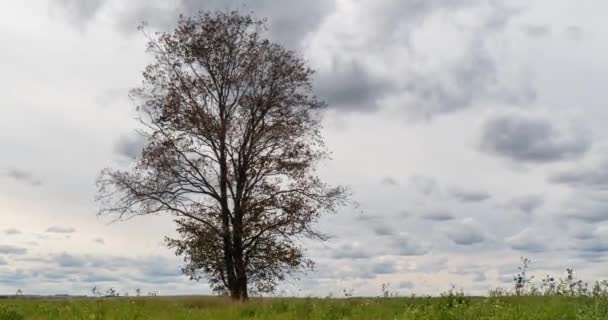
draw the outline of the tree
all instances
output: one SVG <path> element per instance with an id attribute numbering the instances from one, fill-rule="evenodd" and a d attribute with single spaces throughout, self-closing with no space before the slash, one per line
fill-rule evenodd
<path id="1" fill-rule="evenodd" d="M 303 237 L 322 239 L 327 238 L 313 227 L 321 214 L 334 211 L 348 200 L 346 188 L 328 186 L 315 173 L 316 164 L 329 157 L 320 132 L 322 110 L 326 105 L 314 96 L 312 88 L 312 71 L 297 54 L 263 37 L 267 30 L 265 21 L 235 12 L 202 12 L 193 18 L 181 17 L 177 27 L 172 33 L 157 33 L 149 38 L 148 52 L 152 53 L 155 61 L 144 70 L 142 87 L 132 90 L 132 96 L 139 101 L 140 120 L 147 143 L 135 165 L 127 170 L 104 169 L 98 181 L 100 208 L 99 214 L 114 214 L 121 218 L 162 213 L 172 214 L 177 224 L 178 239 L 166 239 L 168 245 L 184 258 L 186 265 L 182 270 L 194 280 L 207 279 L 215 292 L 228 294 L 235 299 L 247 299 L 249 289 L 262 293 L 272 292 L 278 282 L 291 274 L 311 268 L 313 264 L 305 255 L 299 241 Z"/>
<path id="2" fill-rule="evenodd" d="M 113 288 L 112 287 L 108 289 L 106 293 L 106 296 L 110 296 L 111 297 L 116 296 L 118 295 L 117 291 Z"/>

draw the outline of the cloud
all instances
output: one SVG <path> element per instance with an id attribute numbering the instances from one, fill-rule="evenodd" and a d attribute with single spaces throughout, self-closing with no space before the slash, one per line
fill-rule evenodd
<path id="1" fill-rule="evenodd" d="M 608 196 L 602 193 L 598 194 L 591 192 L 576 192 L 573 196 L 562 203 L 561 215 L 568 218 L 588 223 L 599 223 L 604 221 L 608 221 Z"/>
<path id="2" fill-rule="evenodd" d="M 536 232 L 529 228 L 525 228 L 525 229 L 518 233 L 506 239 L 506 242 L 512 249 L 532 253 L 536 253 L 543 252 L 547 250 L 547 239 L 545 239 Z"/>
<path id="3" fill-rule="evenodd" d="M 436 115 L 454 112 L 468 108 L 484 100 L 526 103 L 535 98 L 534 90 L 528 87 L 526 81 L 518 81 L 519 87 L 513 87 L 512 83 L 518 80 L 507 80 L 498 66 L 496 56 L 491 50 L 494 38 L 502 32 L 517 11 L 496 2 L 490 4 L 470 0 L 456 1 L 431 0 L 408 2 L 363 2 L 355 4 L 347 17 L 342 10 L 329 17 L 317 36 L 323 40 L 321 49 L 331 51 L 323 60 L 325 67 L 320 69 L 318 85 L 320 96 L 328 100 L 330 106 L 342 111 L 375 112 L 388 107 L 404 112 L 413 119 L 429 119 Z M 453 36 L 460 37 L 458 47 L 450 46 L 451 41 L 443 41 L 439 48 L 435 45 L 429 47 L 425 37 L 429 29 L 453 30 Z M 475 24 L 460 18 L 459 14 L 464 12 L 475 16 Z M 438 49 L 451 52 L 444 58 L 436 58 Z M 436 19 L 444 14 L 449 15 L 451 19 Z M 399 59 L 395 59 L 394 52 L 398 52 Z M 338 9 L 344 9 L 341 4 Z"/>
<path id="4" fill-rule="evenodd" d="M 480 226 L 473 220 L 468 218 L 457 223 L 451 224 L 445 231 L 447 237 L 456 244 L 466 246 L 481 243 L 486 239 L 486 237 Z"/>
<path id="5" fill-rule="evenodd" d="M 270 34 L 271 38 L 291 48 L 297 48 L 301 46 L 303 41 L 310 33 L 315 31 L 326 15 L 330 14 L 334 7 L 334 1 L 318 0 L 305 1 L 289 0 L 283 1 L 279 4 L 270 0 L 261 0 L 253 2 L 248 2 L 241 0 L 177 0 L 170 3 L 160 0 L 135 0 L 123 3 L 119 1 L 101 0 L 80 1 L 76 0 L 53 0 L 52 7 L 61 9 L 72 24 L 80 29 L 84 28 L 98 13 L 102 8 L 107 7 L 115 9 L 111 14 L 118 29 L 127 35 L 133 33 L 141 22 L 146 21 L 150 27 L 164 31 L 169 31 L 175 27 L 179 14 L 194 15 L 202 10 L 219 11 L 237 10 L 248 13 L 252 12 L 259 18 L 269 18 Z"/>
<path id="6" fill-rule="evenodd" d="M 10 229 L 5 229 L 4 232 L 6 235 L 14 235 L 21 234 L 21 231 L 17 229 L 13 228 L 8 228 Z"/>
<path id="7" fill-rule="evenodd" d="M 132 135 L 121 135 L 114 145 L 114 152 L 118 155 L 131 159 L 136 159 L 141 153 L 144 147 L 145 143 L 145 138 L 137 133 Z"/>
<path id="8" fill-rule="evenodd" d="M 38 178 L 34 177 L 32 173 L 16 168 L 10 168 L 5 171 L 5 176 L 14 180 L 28 184 L 32 186 L 38 186 L 42 185 L 42 181 Z"/>
<path id="9" fill-rule="evenodd" d="M 89 283 L 95 283 L 114 282 L 120 282 L 122 279 L 118 276 L 113 275 L 109 274 L 101 274 L 98 273 L 94 274 L 88 274 L 83 277 L 80 278 L 81 281 Z"/>
<path id="10" fill-rule="evenodd" d="M 388 177 L 384 177 L 381 181 L 382 186 L 383 185 L 390 186 L 398 186 L 399 184 L 399 183 L 395 178 L 387 176 Z"/>
<path id="11" fill-rule="evenodd" d="M 409 70 L 405 90 L 409 95 L 405 106 L 410 115 L 417 118 L 430 119 L 437 115 L 452 113 L 483 104 L 527 105 L 536 99 L 536 91 L 527 80 L 521 76 L 505 72 L 504 61 L 498 62 L 499 53 L 491 51 L 495 45 L 494 40 L 501 35 L 510 21 L 520 11 L 495 2 L 486 8 L 488 13 L 477 16 L 477 24 L 469 30 L 464 29 L 459 23 L 455 30 L 465 31 L 467 39 L 463 48 L 458 50 L 450 49 L 460 54 L 449 59 L 439 68 L 427 70 L 414 66 Z M 436 52 L 425 53 L 429 56 L 438 56 Z M 418 64 L 424 65 L 424 60 Z M 476 3 L 472 1 L 468 4 Z"/>
<path id="12" fill-rule="evenodd" d="M 374 111 L 379 108 L 378 101 L 389 92 L 394 90 L 394 86 L 389 79 L 383 79 L 372 74 L 360 63 L 355 61 L 345 62 L 335 59 L 334 64 L 330 69 L 322 71 L 315 86 L 318 91 L 318 95 L 327 102 L 329 107 L 342 111 L 353 111 L 357 112 Z"/>
<path id="13" fill-rule="evenodd" d="M 358 244 L 344 244 L 337 248 L 332 250 L 331 255 L 332 259 L 368 259 L 371 255 L 366 251 Z"/>
<path id="14" fill-rule="evenodd" d="M 599 163 L 591 167 L 585 167 L 579 166 L 575 168 L 554 174 L 549 177 L 549 181 L 554 183 L 563 184 L 578 188 L 586 188 L 598 190 L 608 190 L 608 159 L 604 159 Z"/>
<path id="15" fill-rule="evenodd" d="M 430 244 L 427 243 L 414 238 L 408 234 L 403 233 L 394 237 L 389 245 L 387 253 L 390 254 L 402 256 L 419 256 L 427 254 L 430 250 Z"/>
<path id="16" fill-rule="evenodd" d="M 4 258 L 0 257 L 0 266 L 7 265 L 8 263 Z"/>
<path id="17" fill-rule="evenodd" d="M 575 159 L 580 157 L 587 152 L 591 144 L 589 140 L 579 132 L 560 130 L 547 119 L 521 116 L 521 115 L 508 114 L 489 119 L 483 126 L 480 143 L 480 150 L 486 153 L 506 158 L 515 161 L 531 163 L 541 163 Z"/>
<path id="18" fill-rule="evenodd" d="M 408 109 L 412 116 L 421 117 L 428 119 L 438 114 L 455 112 L 472 106 L 473 102 L 489 94 L 490 88 L 496 84 L 496 64 L 480 43 L 473 42 L 458 61 L 446 68 L 441 77 L 433 74 L 412 74 L 405 90 L 411 94 L 414 100 L 409 105 Z"/>
<path id="19" fill-rule="evenodd" d="M 578 229 L 572 233 L 572 237 L 577 240 L 586 240 L 593 239 L 594 235 L 593 236 L 592 232 L 587 229 Z"/>
<path id="20" fill-rule="evenodd" d="M 372 270 L 374 274 L 389 274 L 397 272 L 397 270 L 392 262 L 382 262 L 375 265 L 374 266 Z"/>
<path id="21" fill-rule="evenodd" d="M 0 254 L 17 255 L 23 255 L 27 253 L 27 249 L 25 248 L 15 246 L 7 245 L 0 245 Z"/>
<path id="22" fill-rule="evenodd" d="M 526 196 L 521 196 L 513 198 L 508 202 L 506 206 L 507 208 L 516 209 L 520 210 L 528 214 L 532 213 L 538 209 L 544 204 L 544 200 L 542 196 L 538 195 L 524 195 Z"/>
<path id="23" fill-rule="evenodd" d="M 467 190 L 459 189 L 455 188 L 457 189 L 452 189 L 450 192 L 453 197 L 460 200 L 464 202 L 482 202 L 492 197 L 491 196 L 488 192 L 483 191 Z"/>
<path id="24" fill-rule="evenodd" d="M 377 225 L 373 227 L 373 231 L 375 235 L 380 236 L 390 236 L 394 234 L 394 230 L 393 230 L 389 227 L 385 225 Z"/>
<path id="25" fill-rule="evenodd" d="M 570 26 L 569 26 L 565 29 L 565 33 L 568 38 L 572 40 L 577 41 L 582 39 L 584 33 L 582 28 L 578 26 L 572 25 Z"/>
<path id="26" fill-rule="evenodd" d="M 429 195 L 439 191 L 439 186 L 436 180 L 433 178 L 421 175 L 414 175 L 410 177 L 410 182 L 413 188 L 419 192 L 425 195 Z"/>
<path id="27" fill-rule="evenodd" d="M 588 261 L 595 262 L 600 262 L 605 260 L 608 249 L 608 228 L 605 226 L 599 226 L 592 231 L 587 233 L 585 237 L 580 237 L 571 243 L 570 248 L 575 251 L 578 256 L 583 258 Z"/>
<path id="28" fill-rule="evenodd" d="M 528 25 L 523 27 L 523 31 L 528 35 L 535 38 L 542 37 L 549 35 L 551 31 L 550 27 L 545 25 Z"/>
<path id="29" fill-rule="evenodd" d="M 45 232 L 48 233 L 52 233 L 67 234 L 74 233 L 76 230 L 72 227 L 53 226 L 47 228 Z"/>
<path id="30" fill-rule="evenodd" d="M 133 276 L 133 279 L 137 281 L 145 281 L 151 283 L 164 283 L 174 281 L 178 278 L 184 276 L 178 264 L 174 263 L 158 263 L 158 257 L 147 257 L 141 260 L 141 265 L 138 273 Z M 161 259 L 160 262 L 170 262 L 166 259 Z"/>
<path id="31" fill-rule="evenodd" d="M 22 284 L 27 283 L 27 280 L 33 280 L 37 276 L 32 274 L 22 269 L 17 269 L 17 270 L 4 273 L 0 269 L 0 283 L 1 283 L 13 286 Z"/>
<path id="32" fill-rule="evenodd" d="M 54 262 L 56 262 L 59 266 L 64 267 L 76 267 L 74 268 L 84 267 L 87 263 L 86 259 L 76 256 L 71 255 L 66 253 L 63 253 L 53 257 Z"/>
<path id="33" fill-rule="evenodd" d="M 402 281 L 398 283 L 397 288 L 400 289 L 413 289 L 415 286 L 416 285 L 412 282 L 410 281 Z"/>
<path id="34" fill-rule="evenodd" d="M 93 241 L 93 242 L 97 242 L 96 243 L 104 245 L 105 243 L 104 239 L 100 237 L 96 237 L 98 238 L 94 238 Z"/>
<path id="35" fill-rule="evenodd" d="M 160 256 L 146 256 L 135 258 L 130 258 L 102 255 L 93 255 L 71 254 L 64 252 L 60 254 L 52 254 L 46 258 L 36 257 L 29 257 L 27 266 L 3 275 L 0 267 L 0 283 L 18 286 L 25 289 L 30 284 L 36 284 L 27 291 L 38 292 L 45 290 L 51 294 L 59 292 L 65 292 L 66 288 L 78 288 L 89 291 L 92 286 L 98 283 L 124 290 L 137 287 L 148 288 L 156 288 L 160 285 L 167 288 L 176 288 L 184 278 L 179 267 L 178 258 L 170 259 Z M 82 290 L 76 292 L 82 295 Z M 24 258 L 19 262 L 26 262 Z"/>
<path id="36" fill-rule="evenodd" d="M 295 48 L 299 47 L 308 34 L 316 30 L 326 16 L 332 13 L 335 5 L 333 0 L 314 0 L 308 1 L 288 0 L 278 3 L 271 0 L 261 0 L 253 2 L 247 2 L 240 0 L 209 0 L 205 1 L 195 0 L 182 0 L 181 5 L 180 12 L 187 13 L 192 13 L 202 10 L 226 10 L 241 9 L 245 12 L 253 11 L 256 16 L 269 18 L 270 33 L 271 38 L 290 48 Z"/>
<path id="37" fill-rule="evenodd" d="M 51 0 L 50 3 L 53 9 L 59 9 L 63 13 L 65 18 L 73 25 L 79 29 L 84 29 L 90 20 L 92 20 L 107 1 L 105 0 L 89 0 L 85 1 L 77 0 Z"/>
<path id="38" fill-rule="evenodd" d="M 447 221 L 455 219 L 454 215 L 450 212 L 441 210 L 442 211 L 432 211 L 427 213 L 422 216 L 423 219 L 428 220 L 441 222 L 442 221 Z"/>

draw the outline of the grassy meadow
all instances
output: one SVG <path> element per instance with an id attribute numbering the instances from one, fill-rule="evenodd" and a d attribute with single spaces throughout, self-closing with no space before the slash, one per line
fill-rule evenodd
<path id="1" fill-rule="evenodd" d="M 352 319 L 460 319 L 482 320 L 487 319 L 545 319 L 549 320 L 568 319 L 608 319 L 608 298 L 603 296 L 535 296 L 469 297 L 458 295 L 450 295 L 442 297 L 408 298 L 351 298 L 347 299 L 281 298 L 255 299 L 245 304 L 232 302 L 223 298 L 209 297 L 137 297 L 95 298 L 55 300 L 35 299 L 0 299 L 0 320 L 39 319 L 216 319 L 230 320 L 237 319 Z"/>

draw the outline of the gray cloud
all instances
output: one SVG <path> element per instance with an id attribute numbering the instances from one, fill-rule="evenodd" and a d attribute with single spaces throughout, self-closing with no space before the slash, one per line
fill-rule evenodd
<path id="1" fill-rule="evenodd" d="M 571 25 L 566 28 L 565 31 L 566 36 L 572 40 L 578 41 L 578 40 L 582 39 L 584 33 L 582 28 L 578 26 Z"/>
<path id="2" fill-rule="evenodd" d="M 593 235 L 591 231 L 587 230 L 576 230 L 572 235 L 573 238 L 577 240 L 588 240 L 593 239 L 594 236 Z"/>
<path id="3" fill-rule="evenodd" d="M 573 194 L 571 198 L 565 201 L 561 205 L 562 208 L 560 214 L 565 217 L 587 223 L 599 223 L 604 221 L 608 221 L 608 195 L 604 193 L 588 192 L 578 192 Z"/>
<path id="4" fill-rule="evenodd" d="M 180 13 L 192 14 L 200 10 L 227 10 L 242 9 L 242 11 L 253 11 L 256 16 L 263 17 L 269 17 L 270 37 L 291 48 L 296 48 L 300 46 L 302 41 L 310 32 L 314 32 L 323 20 L 325 16 L 333 12 L 335 4 L 333 0 L 315 0 L 307 1 L 289 0 L 278 3 L 271 0 L 263 0 L 252 2 L 248 2 L 241 0 L 209 0 L 205 1 L 195 0 L 181 0 L 181 8 L 178 9 Z M 161 16 L 167 13 L 160 11 Z"/>
<path id="5" fill-rule="evenodd" d="M 402 210 L 398 212 L 398 215 L 403 218 L 408 218 L 413 214 L 410 211 L 406 210 Z"/>
<path id="6" fill-rule="evenodd" d="M 8 263 L 4 258 L 0 257 L 0 266 L 7 265 Z"/>
<path id="7" fill-rule="evenodd" d="M 31 280 L 31 279 L 35 278 L 36 275 L 32 275 L 32 274 L 22 269 L 17 269 L 17 270 L 6 273 L 4 273 L 0 271 L 0 283 L 2 283 L 10 285 L 16 285 L 20 286 L 22 284 L 27 283 L 27 280 Z"/>
<path id="8" fill-rule="evenodd" d="M 147 256 L 136 258 L 130 258 L 100 255 L 101 256 L 70 254 L 65 253 L 51 255 L 47 258 L 33 257 L 26 258 L 29 263 L 27 268 L 19 269 L 8 274 L 3 274 L 0 268 L 0 282 L 21 287 L 34 283 L 56 284 L 56 290 L 63 291 L 68 284 L 78 287 L 89 286 L 100 283 L 122 289 L 151 286 L 156 287 L 163 285 L 169 287 L 175 287 L 179 282 L 182 276 L 178 260 L 157 256 Z M 39 291 L 39 287 L 34 287 L 33 290 Z M 65 272 L 66 267 L 70 272 Z M 18 261 L 26 261 L 25 258 Z"/>
<path id="9" fill-rule="evenodd" d="M 320 71 L 316 84 L 318 95 L 328 102 L 329 106 L 341 111 L 365 112 L 378 110 L 380 100 L 393 94 L 408 92 L 416 98 L 407 108 L 413 113 L 431 118 L 434 114 L 452 112 L 471 106 L 477 99 L 482 97 L 517 103 L 529 102 L 534 95 L 530 88 L 515 91 L 496 88 L 499 77 L 495 59 L 487 49 L 487 41 L 503 30 L 519 11 L 499 3 L 491 3 L 490 13 L 479 19 L 483 21 L 478 28 L 471 28 L 473 39 L 458 60 L 437 74 L 418 73 L 411 70 L 400 70 L 400 73 L 407 74 L 405 85 L 401 85 L 393 72 L 389 77 L 376 74 L 355 56 L 336 54 L 330 68 Z M 175 25 L 178 13 L 194 14 L 200 10 L 229 10 L 238 9 L 244 12 L 253 11 L 255 15 L 269 18 L 271 38 L 292 48 L 300 48 L 304 39 L 317 30 L 327 16 L 334 11 L 335 1 L 314 0 L 310 1 L 289 0 L 278 3 L 268 0 L 246 2 L 242 0 L 177 0 L 170 6 L 159 0 L 138 0 L 130 2 L 112 15 L 120 29 L 130 34 L 141 21 L 147 21 L 153 29 L 171 30 Z M 466 8 L 470 9 L 479 7 L 481 2 L 469 0 L 450 1 L 440 0 L 393 3 L 358 4 L 365 8 L 365 20 L 370 19 L 369 26 L 373 31 L 374 36 L 364 40 L 360 50 L 380 45 L 390 45 L 393 41 L 409 43 L 410 34 L 434 13 L 444 10 L 451 12 Z M 55 5 L 64 8 L 79 25 L 86 24 L 109 0 L 96 0 L 90 5 L 80 5 L 75 0 L 55 0 Z M 350 49 L 348 43 L 343 43 L 336 39 L 336 46 L 343 46 L 345 51 Z M 391 43 L 378 43 L 391 38 Z"/>
<path id="10" fill-rule="evenodd" d="M 139 260 L 140 266 L 138 271 L 139 272 L 130 277 L 134 280 L 140 282 L 156 283 L 161 284 L 174 281 L 183 276 L 181 269 L 177 263 L 170 263 L 167 259 L 156 257 L 147 257 Z"/>
<path id="11" fill-rule="evenodd" d="M 608 190 L 608 160 L 604 160 L 594 167 L 580 167 L 554 174 L 548 178 L 550 182 L 569 185 L 573 187 L 581 188 L 587 188 L 599 190 Z"/>
<path id="12" fill-rule="evenodd" d="M 480 43 L 474 43 L 462 56 L 461 61 L 449 67 L 444 74 L 444 78 L 438 78 L 437 75 L 415 74 L 410 76 L 411 80 L 406 87 L 407 91 L 417 98 L 409 109 L 416 116 L 430 118 L 437 114 L 454 112 L 470 107 L 475 99 L 488 94 L 492 85 L 496 84 L 496 68 L 495 63 Z"/>
<path id="13" fill-rule="evenodd" d="M 541 207 L 544 203 L 544 198 L 539 195 L 526 195 L 524 196 L 520 196 L 512 199 L 506 204 L 507 208 L 516 209 L 520 210 L 528 214 L 532 213 Z"/>
<path id="14" fill-rule="evenodd" d="M 605 221 L 608 221 L 608 208 L 605 206 L 598 203 L 597 205 L 585 207 L 578 209 L 570 210 L 565 214 L 570 218 L 583 221 L 590 223 L 597 223 Z"/>
<path id="15" fill-rule="evenodd" d="M 160 0 L 135 0 L 121 5 L 119 11 L 112 13 L 118 29 L 128 34 L 135 32 L 138 25 L 144 21 L 153 28 L 167 31 L 175 27 L 179 14 L 193 15 L 202 10 L 220 11 L 235 10 L 246 12 L 252 12 L 259 17 L 269 17 L 270 37 L 291 48 L 299 47 L 308 34 L 315 31 L 325 16 L 331 13 L 334 7 L 334 1 L 315 0 L 309 1 L 286 0 L 279 4 L 270 0 L 263 0 L 252 2 L 241 0 L 179 0 L 171 2 L 171 6 Z M 107 4 L 113 2 L 109 0 L 92 0 L 88 1 L 68 0 L 54 0 L 52 5 L 63 10 L 66 16 L 71 23 L 80 28 L 84 27 Z"/>
<path id="16" fill-rule="evenodd" d="M 530 84 L 523 81 L 516 88 L 509 83 L 504 83 L 502 74 L 497 59 L 491 50 L 492 46 L 492 39 L 501 34 L 514 16 L 521 12 L 496 1 L 491 7 L 490 15 L 478 18 L 482 21 L 480 26 L 471 30 L 471 39 L 461 55 L 438 73 L 410 72 L 405 90 L 413 95 L 414 99 L 407 107 L 408 111 L 414 116 L 429 119 L 436 115 L 455 112 L 474 106 L 478 101 L 504 103 L 514 105 L 524 105 L 528 104 L 536 99 L 536 91 Z M 472 1 L 469 5 L 476 2 Z"/>
<path id="17" fill-rule="evenodd" d="M 25 183 L 34 186 L 39 186 L 43 183 L 42 182 L 41 180 L 33 176 L 33 174 L 27 171 L 19 169 L 20 168 L 11 168 L 7 169 L 4 175 L 9 178 L 13 179 L 13 180 Z"/>
<path id="18" fill-rule="evenodd" d="M 399 183 L 395 178 L 388 176 L 386 177 L 385 177 L 381 180 L 381 184 L 389 186 L 398 186 L 399 184 Z"/>
<path id="19" fill-rule="evenodd" d="M 481 151 L 516 161 L 534 163 L 552 162 L 580 158 L 589 148 L 591 143 L 585 136 L 578 132 L 560 132 L 548 119 L 533 118 L 516 115 L 503 115 L 488 120 L 483 127 L 480 144 Z"/>
<path id="20" fill-rule="evenodd" d="M 21 234 L 21 231 L 17 229 L 13 228 L 8 228 L 10 229 L 5 229 L 4 232 L 6 235 L 14 235 Z"/>
<path id="21" fill-rule="evenodd" d="M 63 253 L 53 257 L 53 261 L 57 263 L 59 266 L 64 267 L 73 267 L 77 268 L 86 266 L 87 260 L 81 257 L 71 255 L 66 253 Z"/>
<path id="22" fill-rule="evenodd" d="M 373 227 L 373 231 L 375 235 L 380 236 L 390 236 L 394 234 L 394 230 L 389 227 L 385 225 L 377 225 Z"/>
<path id="23" fill-rule="evenodd" d="M 484 272 L 477 272 L 474 277 L 473 280 L 475 282 L 484 282 L 488 279 L 487 278 Z"/>
<path id="24" fill-rule="evenodd" d="M 605 239 L 594 239 L 592 240 L 587 240 L 582 242 L 582 244 L 575 246 L 576 250 L 583 251 L 587 253 L 592 253 L 603 254 L 607 252 L 608 252 L 608 243 L 606 243 Z"/>
<path id="25" fill-rule="evenodd" d="M 47 228 L 45 232 L 47 233 L 51 233 L 68 234 L 73 233 L 76 231 L 73 227 L 57 226 L 52 226 L 48 228 Z"/>
<path id="26" fill-rule="evenodd" d="M 577 237 L 577 240 L 570 242 L 570 249 L 574 250 L 578 256 L 590 262 L 603 262 L 606 258 L 606 254 L 608 251 L 608 228 L 601 226 L 592 231 L 586 233 L 584 237 Z"/>
<path id="27" fill-rule="evenodd" d="M 382 262 L 375 265 L 374 266 L 372 270 L 374 274 L 389 274 L 397 272 L 397 270 L 392 262 Z"/>
<path id="28" fill-rule="evenodd" d="M 491 196 L 490 194 L 484 191 L 468 190 L 459 189 L 455 188 L 457 189 L 452 189 L 450 192 L 452 196 L 464 202 L 482 202 L 492 197 Z"/>
<path id="29" fill-rule="evenodd" d="M 401 234 L 394 237 L 391 241 L 388 248 L 389 252 L 387 253 L 403 256 L 417 256 L 424 255 L 428 253 L 430 249 L 430 245 L 418 240 L 407 234 Z"/>
<path id="30" fill-rule="evenodd" d="M 371 255 L 360 246 L 348 244 L 344 244 L 337 248 L 332 250 L 331 255 L 332 259 L 368 259 Z"/>
<path id="31" fill-rule="evenodd" d="M 369 111 L 375 111 L 378 107 L 378 100 L 394 89 L 392 82 L 388 79 L 379 78 L 370 73 L 361 63 L 355 61 L 349 62 L 343 62 L 334 58 L 334 65 L 330 70 L 326 70 L 320 73 L 316 86 L 319 97 L 323 99 L 327 102 L 329 107 L 344 111 L 356 111 L 360 112 Z"/>
<path id="32" fill-rule="evenodd" d="M 17 255 L 22 255 L 27 253 L 27 249 L 25 248 L 9 245 L 0 245 L 0 254 Z"/>
<path id="33" fill-rule="evenodd" d="M 506 242 L 512 249 L 532 253 L 536 253 L 543 252 L 547 250 L 547 239 L 545 239 L 540 235 L 531 229 L 527 228 L 518 233 L 506 239 Z"/>
<path id="34" fill-rule="evenodd" d="M 401 281 L 397 286 L 398 289 L 412 289 L 416 286 L 415 285 L 413 282 L 409 281 Z"/>
<path id="35" fill-rule="evenodd" d="M 486 237 L 481 228 L 476 222 L 469 218 L 454 224 L 451 224 L 448 229 L 447 227 L 445 232 L 447 237 L 456 244 L 465 246 L 477 244 L 485 241 Z"/>
<path id="36" fill-rule="evenodd" d="M 144 147 L 145 143 L 145 138 L 137 133 L 132 135 L 121 135 L 114 145 L 114 152 L 118 155 L 131 159 L 136 159 L 141 153 Z"/>
<path id="37" fill-rule="evenodd" d="M 81 281 L 91 283 L 95 283 L 114 282 L 119 282 L 122 280 L 119 276 L 115 276 L 110 274 L 89 274 L 82 277 L 80 279 Z"/>
<path id="38" fill-rule="evenodd" d="M 429 195 L 439 191 L 439 185 L 435 179 L 433 178 L 421 175 L 414 175 L 410 178 L 410 182 L 413 188 L 419 192 L 425 195 Z"/>
<path id="39" fill-rule="evenodd" d="M 93 242 L 97 242 L 96 243 L 104 245 L 105 243 L 104 239 L 100 237 L 96 237 L 98 238 L 94 238 L 93 241 Z"/>
<path id="40" fill-rule="evenodd" d="M 454 215 L 451 213 L 447 211 L 441 210 L 437 210 L 439 211 L 432 211 L 427 213 L 422 216 L 422 218 L 426 220 L 437 221 L 441 222 L 442 221 L 447 221 L 455 219 Z"/>
<path id="41" fill-rule="evenodd" d="M 541 37 L 549 35 L 551 31 L 550 27 L 545 25 L 528 25 L 523 27 L 523 31 L 528 35 L 532 37 Z"/>
<path id="42" fill-rule="evenodd" d="M 105 0 L 89 0 L 85 1 L 77 0 L 52 0 L 50 3 L 53 8 L 62 10 L 65 18 L 76 27 L 80 29 L 84 29 L 89 21 L 93 19 L 107 1 Z"/>

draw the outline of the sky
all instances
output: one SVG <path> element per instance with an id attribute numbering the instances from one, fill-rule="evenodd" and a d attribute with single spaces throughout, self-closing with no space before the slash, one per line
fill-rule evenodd
<path id="1" fill-rule="evenodd" d="M 608 9 L 606 1 L 531 0 L 527 1 L 440 0 L 369 1 L 355 0 L 268 1 L 170 0 L 27 0 L 0 2 L 0 86 L 0 243 L 0 293 L 13 293 L 20 287 L 25 294 L 89 294 L 92 288 L 176 294 L 209 294 L 207 283 L 191 281 L 179 271 L 183 261 L 163 245 L 163 238 L 175 234 L 172 218 L 162 215 L 136 218 L 119 222 L 97 215 L 95 180 L 104 167 L 123 168 L 134 162 L 143 143 L 136 134 L 135 107 L 127 92 L 142 82 L 141 71 L 152 60 L 145 52 L 146 39 L 136 28 L 144 20 L 150 30 L 171 31 L 180 13 L 191 15 L 200 10 L 243 10 L 268 19 L 270 39 L 300 53 L 315 70 L 315 92 L 328 103 L 322 131 L 333 158 L 319 166 L 320 176 L 329 183 L 349 186 L 357 204 L 321 218 L 317 227 L 332 236 L 328 242 L 304 242 L 317 270 L 282 284 L 277 295 L 340 296 L 344 289 L 358 295 L 380 295 L 383 282 L 397 294 L 437 294 L 454 286 L 476 295 L 498 286 L 510 288 L 522 255 L 532 260 L 530 272 L 540 279 L 546 274 L 561 276 L 571 267 L 581 279 L 589 281 L 608 278 L 608 164 L 607 149 L 608 89 L 608 26 L 603 13 Z"/>

